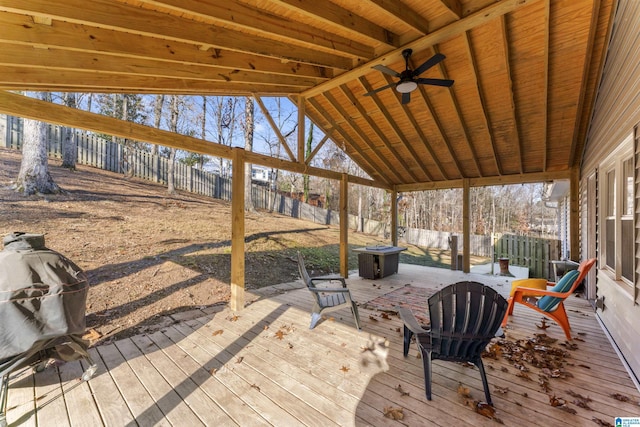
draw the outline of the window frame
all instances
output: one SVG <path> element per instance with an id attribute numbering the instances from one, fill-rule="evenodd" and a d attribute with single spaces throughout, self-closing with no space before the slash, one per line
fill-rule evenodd
<path id="1" fill-rule="evenodd" d="M 634 131 L 627 135 L 622 142 L 598 167 L 599 179 L 602 183 L 600 199 L 602 203 L 600 209 L 601 222 L 599 226 L 600 244 L 599 252 L 601 261 L 600 265 L 602 270 L 632 295 L 635 293 L 635 264 L 631 268 L 632 279 L 623 276 L 623 263 L 622 259 L 623 249 L 623 222 L 631 220 L 633 232 L 635 235 L 635 227 L 633 223 L 635 215 L 635 168 Z M 607 226 L 612 219 L 614 223 L 613 240 L 609 238 Z M 631 236 L 632 252 L 632 263 L 635 263 L 635 236 Z M 629 165 L 630 161 L 631 171 L 631 184 L 627 181 L 628 177 L 625 173 L 625 165 Z M 611 240 L 615 246 L 613 252 L 608 251 Z M 613 187 L 614 194 L 611 194 L 611 178 L 614 178 Z M 631 199 L 627 198 L 629 189 L 632 191 Z M 613 253 L 613 262 L 606 256 Z M 629 199 L 633 201 L 632 205 L 628 206 Z M 628 242 L 629 235 L 624 242 Z"/>

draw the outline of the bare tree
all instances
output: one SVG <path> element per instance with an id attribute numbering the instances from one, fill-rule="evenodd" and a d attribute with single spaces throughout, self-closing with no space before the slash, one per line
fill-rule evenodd
<path id="1" fill-rule="evenodd" d="M 164 103 L 165 97 L 164 95 L 156 95 L 154 103 L 154 127 L 159 129 L 161 125 L 162 112 Z M 158 155 L 158 144 L 153 144 L 151 151 L 151 155 Z"/>
<path id="2" fill-rule="evenodd" d="M 76 133 L 75 129 L 67 127 L 62 127 L 62 162 L 61 166 L 70 170 L 75 170 L 78 152 L 77 148 Z M 77 108 L 76 93 L 63 93 L 63 102 L 68 107 Z"/>
<path id="3" fill-rule="evenodd" d="M 170 149 L 167 173 L 167 190 L 170 195 L 175 193 L 174 181 L 175 169 L 175 161 L 176 151 L 175 147 Z M 178 115 L 178 96 L 172 95 L 170 98 L 171 106 L 170 115 L 170 128 L 171 132 L 177 133 Z"/>
<path id="4" fill-rule="evenodd" d="M 13 187 L 16 191 L 23 193 L 25 195 L 31 195 L 39 193 L 44 194 L 55 194 L 64 192 L 54 181 L 49 172 L 47 150 L 47 127 L 46 123 L 29 119 L 25 119 L 24 124 L 21 167 L 16 181 Z M 43 100 L 50 99 L 49 94 L 45 93 L 41 93 L 39 97 Z"/>
<path id="5" fill-rule="evenodd" d="M 253 144 L 255 124 L 254 120 L 255 120 L 254 114 L 255 110 L 254 100 L 250 97 L 245 97 L 245 114 L 244 127 L 245 151 L 249 152 L 253 151 Z M 245 163 L 245 211 L 255 211 L 252 196 L 252 164 L 249 163 Z"/>

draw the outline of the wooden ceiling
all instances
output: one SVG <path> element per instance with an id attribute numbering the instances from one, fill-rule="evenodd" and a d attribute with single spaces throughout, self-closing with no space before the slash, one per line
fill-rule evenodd
<path id="1" fill-rule="evenodd" d="M 288 96 L 380 186 L 401 191 L 458 186 L 467 178 L 472 186 L 566 178 L 579 164 L 607 46 L 614 0 L 136 0 L 0 0 L 0 89 L 73 92 Z M 404 69 L 403 49 L 412 48 L 411 69 L 415 69 L 437 52 L 447 57 L 419 77 L 453 79 L 452 87 L 420 85 L 406 105 L 393 87 L 368 97 L 365 93 L 398 80 L 371 67 L 381 64 L 399 72 Z M 298 147 L 289 152 L 300 157 Z"/>

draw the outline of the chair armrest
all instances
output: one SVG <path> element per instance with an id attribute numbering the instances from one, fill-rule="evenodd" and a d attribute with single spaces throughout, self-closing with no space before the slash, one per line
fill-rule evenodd
<path id="1" fill-rule="evenodd" d="M 430 331 L 430 328 L 426 328 L 419 324 L 413 313 L 409 308 L 397 306 L 396 308 L 404 324 L 409 330 L 415 334 L 421 334 Z"/>
<path id="2" fill-rule="evenodd" d="M 341 283 L 342 287 L 345 288 L 347 287 L 345 279 L 341 277 L 337 277 L 326 276 L 322 277 L 312 277 L 310 280 L 311 284 L 314 285 L 314 282 L 337 282 Z"/>
<path id="3" fill-rule="evenodd" d="M 319 293 L 323 292 L 332 293 L 350 293 L 350 290 L 347 288 L 326 288 L 312 287 L 308 287 L 308 289 L 312 292 Z"/>
<path id="4" fill-rule="evenodd" d="M 561 293 L 559 292 L 555 292 L 547 290 L 543 290 L 534 288 L 522 288 L 518 287 L 514 292 L 513 298 L 515 298 L 518 296 L 522 297 L 525 292 L 527 297 L 536 297 L 549 296 L 561 298 L 566 298 L 572 293 L 568 292 Z"/>

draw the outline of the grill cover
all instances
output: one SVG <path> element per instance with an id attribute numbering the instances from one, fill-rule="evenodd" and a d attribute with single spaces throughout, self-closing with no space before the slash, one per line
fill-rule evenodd
<path id="1" fill-rule="evenodd" d="M 85 314 L 88 285 L 86 275 L 77 265 L 62 255 L 45 247 L 44 236 L 40 234 L 12 233 L 3 238 L 4 250 L 0 252 L 0 370 L 14 364 L 20 359 L 19 355 L 33 354 L 56 342 L 54 338 L 72 335 L 71 341 L 81 342 L 79 338 L 85 331 Z"/>

